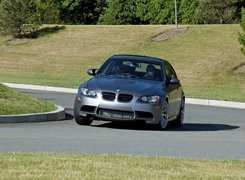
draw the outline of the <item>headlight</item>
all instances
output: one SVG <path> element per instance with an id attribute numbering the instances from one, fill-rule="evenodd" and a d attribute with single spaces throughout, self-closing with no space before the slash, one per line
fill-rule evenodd
<path id="1" fill-rule="evenodd" d="M 95 91 L 84 88 L 81 88 L 80 90 L 81 94 L 86 96 L 89 97 L 96 98 L 97 97 L 97 93 Z"/>
<path id="2" fill-rule="evenodd" d="M 151 95 L 147 95 L 145 96 L 141 96 L 139 99 L 140 102 L 147 103 L 155 103 L 159 101 L 160 97 L 156 95 L 152 96 Z"/>

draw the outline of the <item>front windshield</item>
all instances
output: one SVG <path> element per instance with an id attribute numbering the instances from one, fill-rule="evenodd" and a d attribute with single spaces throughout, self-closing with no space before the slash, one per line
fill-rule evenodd
<path id="1" fill-rule="evenodd" d="M 97 74 L 98 75 L 117 76 L 122 77 L 133 78 L 146 79 L 151 80 L 162 81 L 162 72 L 161 63 L 159 63 L 148 61 L 141 60 L 123 59 L 112 59 L 108 61 L 100 68 L 100 69 Z"/>

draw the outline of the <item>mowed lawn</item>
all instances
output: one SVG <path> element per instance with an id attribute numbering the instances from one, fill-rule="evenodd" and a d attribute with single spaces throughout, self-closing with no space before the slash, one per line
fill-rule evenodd
<path id="1" fill-rule="evenodd" d="M 0 82 L 8 82 L 56 86 L 77 88 L 81 82 L 82 83 L 90 78 L 86 72 L 88 68 L 97 68 L 109 57 L 114 54 L 132 54 L 153 56 L 165 59 L 172 63 L 183 85 L 187 97 L 217 99 L 239 101 L 245 101 L 245 73 L 234 73 L 233 69 L 245 62 L 245 58 L 240 51 L 240 45 L 238 41 L 238 32 L 242 32 L 240 26 L 238 25 L 205 25 L 189 26 L 188 32 L 170 40 L 157 42 L 153 40 L 155 36 L 175 27 L 173 26 L 132 26 L 60 26 L 60 30 L 56 31 L 57 27 L 52 29 L 50 25 L 49 33 L 37 39 L 32 40 L 22 44 L 14 45 L 9 44 L 10 37 L 0 37 Z M 179 26 L 185 28 L 188 26 Z"/>
<path id="2" fill-rule="evenodd" d="M 183 179 L 245 179 L 245 160 L 197 160 L 160 157 L 129 156 L 127 155 L 85 155 L 63 154 L 44 154 L 36 153 L 34 154 L 12 153 L 0 154 L 0 174 L 1 179 L 106 179 Z"/>
<path id="3" fill-rule="evenodd" d="M 54 104 L 50 102 L 42 100 L 39 100 L 35 98 L 22 94 L 16 91 L 1 84 L 0 85 L 0 116 L 3 115 L 11 115 L 24 114 L 35 113 L 48 112 L 53 111 L 57 109 Z"/>

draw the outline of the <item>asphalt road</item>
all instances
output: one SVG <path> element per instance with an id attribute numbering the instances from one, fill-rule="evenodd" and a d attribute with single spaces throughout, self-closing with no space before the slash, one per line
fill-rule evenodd
<path id="1" fill-rule="evenodd" d="M 73 118 L 73 103 L 75 94 L 48 92 L 42 92 L 27 90 L 20 90 L 22 93 L 29 94 L 36 97 L 52 101 L 59 105 L 66 107 L 67 118 L 62 121 L 32 123 L 0 124 L 0 152 L 38 152 L 61 153 L 81 153 L 112 154 L 153 155 L 193 158 L 202 159 L 245 159 L 245 110 L 212 107 L 188 105 L 186 107 L 185 123 L 182 128 L 170 128 L 165 131 L 159 131 L 154 127 L 147 126 L 139 123 L 114 123 L 102 121 L 94 121 L 91 126 L 80 126 L 76 124 Z"/>

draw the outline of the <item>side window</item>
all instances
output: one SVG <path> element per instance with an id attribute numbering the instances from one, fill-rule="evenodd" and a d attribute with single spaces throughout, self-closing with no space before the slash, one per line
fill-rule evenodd
<path id="1" fill-rule="evenodd" d="M 112 60 L 109 60 L 105 62 L 99 69 L 96 74 L 99 75 L 106 75 L 104 74 L 108 73 L 109 67 L 110 69 L 112 65 L 116 63 Z"/>
<path id="2" fill-rule="evenodd" d="M 165 70 L 167 78 L 170 79 L 173 75 L 176 79 L 177 78 L 176 74 L 174 70 L 171 66 L 170 64 L 166 63 L 165 66 Z"/>

